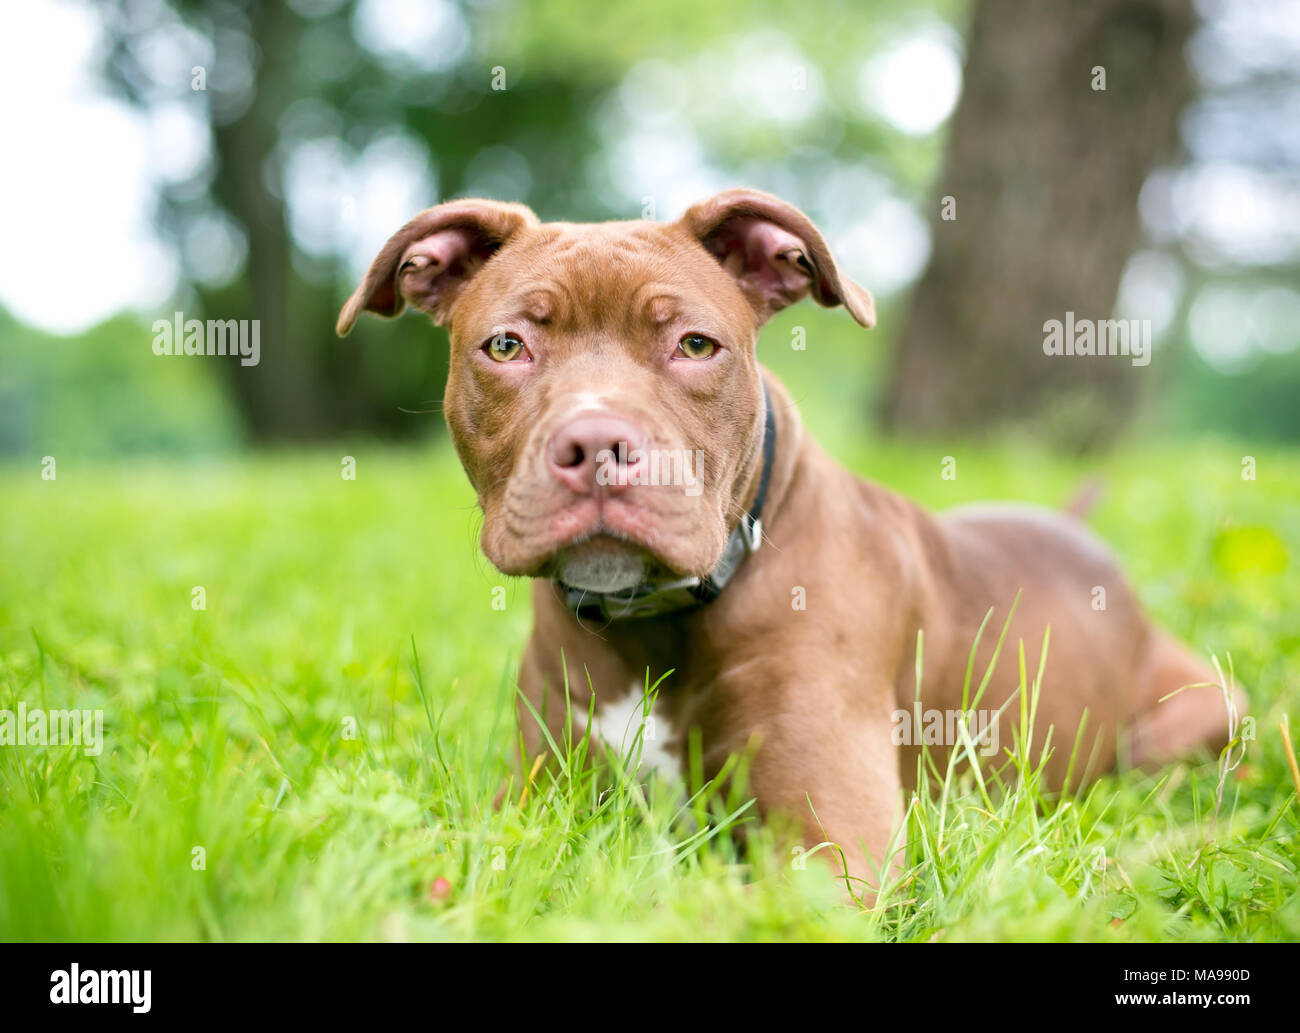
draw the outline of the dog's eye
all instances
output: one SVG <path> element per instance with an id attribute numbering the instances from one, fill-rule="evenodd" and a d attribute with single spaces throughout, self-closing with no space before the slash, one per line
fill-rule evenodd
<path id="1" fill-rule="evenodd" d="M 495 335 L 487 341 L 483 347 L 489 357 L 498 362 L 510 362 L 528 358 L 523 340 L 513 333 L 503 332 Z"/>
<path id="2" fill-rule="evenodd" d="M 718 347 L 717 343 L 709 338 L 698 334 L 690 334 L 683 337 L 678 345 L 678 352 L 680 356 L 693 360 L 704 360 L 709 358 L 714 354 Z"/>

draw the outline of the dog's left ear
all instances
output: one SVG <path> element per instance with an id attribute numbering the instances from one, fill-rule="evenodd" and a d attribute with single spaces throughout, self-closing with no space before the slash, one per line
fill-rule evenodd
<path id="1" fill-rule="evenodd" d="M 704 246 L 734 278 L 758 316 L 760 325 L 780 310 L 810 294 L 824 307 L 842 304 L 859 324 L 870 329 L 876 322 L 874 302 L 869 292 L 840 272 L 822 235 L 799 209 L 761 191 L 741 188 L 728 190 L 689 208 L 678 223 Z"/>
<path id="2" fill-rule="evenodd" d="M 429 314 L 439 326 L 448 323 L 453 305 L 465 285 L 497 251 L 523 230 L 538 226 L 537 216 L 524 205 L 471 198 L 445 203 L 423 211 L 392 235 L 370 265 L 362 281 L 341 310 L 336 327 L 339 337 L 348 335 L 363 310 L 387 317 L 399 316 L 408 304 Z"/>

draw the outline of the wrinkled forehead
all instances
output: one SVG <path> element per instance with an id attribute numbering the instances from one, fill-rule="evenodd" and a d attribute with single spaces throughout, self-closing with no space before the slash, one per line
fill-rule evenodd
<path id="1" fill-rule="evenodd" d="M 596 330 L 619 335 L 648 327 L 681 323 L 700 324 L 696 329 L 721 333 L 723 326 L 748 326 L 753 317 L 747 303 L 729 276 L 695 239 L 673 225 L 648 222 L 616 222 L 596 224 L 549 223 L 516 235 L 488 264 L 460 298 L 453 321 L 455 330 L 475 334 L 522 321 L 544 326 L 554 333 L 573 333 Z"/>

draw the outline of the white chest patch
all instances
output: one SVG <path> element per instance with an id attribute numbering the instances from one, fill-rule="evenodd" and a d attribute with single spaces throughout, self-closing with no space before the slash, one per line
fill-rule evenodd
<path id="1" fill-rule="evenodd" d="M 681 761 L 673 745 L 675 736 L 668 720 L 652 710 L 647 716 L 645 712 L 644 685 L 635 682 L 629 693 L 617 701 L 600 706 L 598 697 L 597 709 L 593 719 L 592 738 L 602 741 L 608 750 L 616 753 L 629 764 L 639 749 L 638 770 L 651 769 L 669 781 L 682 781 Z"/>

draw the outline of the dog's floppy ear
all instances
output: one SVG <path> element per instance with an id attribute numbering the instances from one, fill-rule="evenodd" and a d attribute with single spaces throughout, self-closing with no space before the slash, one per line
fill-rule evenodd
<path id="1" fill-rule="evenodd" d="M 713 255 L 736 281 L 762 323 L 778 311 L 810 294 L 819 304 L 829 307 L 842 304 L 859 324 L 870 329 L 875 323 L 875 307 L 870 293 L 840 272 L 825 241 L 811 221 L 800 210 L 773 196 L 757 190 L 740 188 L 728 190 L 689 208 L 679 223 Z"/>
<path id="2" fill-rule="evenodd" d="M 414 217 L 388 240 L 371 264 L 362 281 L 340 312 L 336 328 L 340 337 L 348 335 L 361 311 L 370 311 L 386 317 L 399 316 L 408 303 L 429 314 L 438 325 L 446 324 L 453 303 L 468 280 L 519 230 L 538 225 L 537 216 L 525 205 L 467 198 L 435 206 Z"/>

